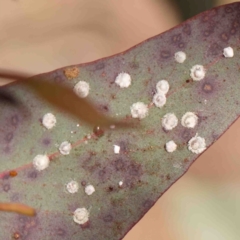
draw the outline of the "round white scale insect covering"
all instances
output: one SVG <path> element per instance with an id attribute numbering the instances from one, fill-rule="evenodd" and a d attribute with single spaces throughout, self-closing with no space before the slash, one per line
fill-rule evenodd
<path id="1" fill-rule="evenodd" d="M 201 137 L 196 134 L 196 136 L 190 139 L 188 143 L 188 149 L 192 152 L 198 154 L 199 154 L 205 150 L 206 148 L 206 146 L 205 139 Z"/>
<path id="2" fill-rule="evenodd" d="M 57 121 L 55 116 L 51 113 L 48 113 L 44 115 L 42 121 L 43 126 L 48 129 L 52 129 L 56 124 Z"/>
<path id="3" fill-rule="evenodd" d="M 199 65 L 195 65 L 191 68 L 190 73 L 190 75 L 193 80 L 195 81 L 199 81 L 203 79 L 205 77 L 206 71 L 204 67 L 205 66 Z"/>
<path id="4" fill-rule="evenodd" d="M 176 127 L 178 123 L 178 119 L 174 113 L 168 113 L 164 115 L 162 121 L 162 127 L 166 130 L 168 131 L 171 130 Z"/>
<path id="5" fill-rule="evenodd" d="M 182 117 L 181 122 L 182 126 L 189 128 L 193 128 L 197 125 L 198 121 L 198 117 L 195 113 L 191 112 L 189 112 L 185 113 Z"/>
<path id="6" fill-rule="evenodd" d="M 172 140 L 168 142 L 167 142 L 165 146 L 167 152 L 171 153 L 175 151 L 177 148 L 177 144 Z"/>
<path id="7" fill-rule="evenodd" d="M 49 166 L 49 161 L 50 163 L 49 157 L 46 155 L 38 155 L 34 157 L 33 161 L 33 165 L 36 170 L 41 171 L 45 169 Z"/>
<path id="8" fill-rule="evenodd" d="M 156 85 L 157 92 L 160 93 L 167 94 L 167 91 L 168 93 L 170 87 L 168 81 L 164 80 L 160 80 Z"/>
<path id="9" fill-rule="evenodd" d="M 115 83 L 119 86 L 121 87 L 119 88 L 128 88 L 131 84 L 131 76 L 127 73 L 121 72 L 123 73 L 119 73 L 115 80 Z"/>
<path id="10" fill-rule="evenodd" d="M 142 102 L 136 102 L 138 103 L 134 103 L 130 108 L 131 114 L 133 118 L 137 118 L 141 119 L 145 118 L 148 114 L 148 106 Z"/>
<path id="11" fill-rule="evenodd" d="M 88 83 L 84 81 L 80 81 L 74 86 L 73 90 L 76 94 L 77 95 L 81 98 L 84 98 L 88 96 L 90 89 L 89 83 Z"/>
<path id="12" fill-rule="evenodd" d="M 72 148 L 71 143 L 67 142 L 69 141 L 65 141 L 61 143 L 59 149 L 59 150 L 62 155 L 66 155 L 70 154 L 70 152 Z"/>
<path id="13" fill-rule="evenodd" d="M 73 218 L 74 222 L 78 223 L 79 224 L 86 224 L 84 223 L 88 222 L 89 218 L 89 211 L 85 208 L 78 208 L 74 211 Z"/>

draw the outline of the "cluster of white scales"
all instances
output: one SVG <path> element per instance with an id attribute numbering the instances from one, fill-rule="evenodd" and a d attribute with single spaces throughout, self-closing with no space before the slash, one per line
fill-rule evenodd
<path id="1" fill-rule="evenodd" d="M 153 97 L 152 103 L 157 107 L 161 108 L 165 105 L 167 100 L 166 95 L 170 88 L 170 86 L 167 80 L 160 80 L 156 85 L 156 93 Z M 194 153 L 199 154 L 206 149 L 205 139 L 197 134 L 188 141 L 188 149 Z M 142 119 L 148 116 L 148 105 L 142 102 L 136 102 L 130 107 L 131 117 Z M 162 126 L 166 131 L 170 131 L 178 125 L 178 117 L 173 113 L 166 113 L 162 119 Z M 186 112 L 181 118 L 181 123 L 183 127 L 190 128 L 194 128 L 198 123 L 198 116 L 193 112 Z M 90 209 L 82 208 L 77 208 L 73 214 L 73 220 L 79 224 L 85 224 L 89 219 L 89 213 Z M 49 166 L 50 160 L 47 155 L 37 155 L 33 160 L 33 165 L 39 172 L 45 169 Z M 203 65 L 196 64 L 190 70 L 190 77 L 195 81 L 200 81 L 205 77 L 206 71 Z M 79 97 L 84 98 L 88 96 L 90 89 L 90 87 L 88 83 L 84 81 L 80 81 L 74 86 L 73 90 Z M 128 73 L 122 72 L 116 77 L 115 82 L 120 88 L 128 88 L 131 84 L 131 77 Z M 52 113 L 48 113 L 43 116 L 42 123 L 46 129 L 52 129 L 57 123 L 56 117 Z M 73 194 L 78 192 L 79 186 L 77 181 L 72 180 L 64 186 L 67 192 Z M 71 142 L 63 141 L 59 147 L 59 152 L 64 155 L 69 155 L 72 148 Z M 180 51 L 175 53 L 174 57 L 176 62 L 183 63 L 186 59 L 186 53 Z M 166 151 L 170 153 L 177 150 L 177 144 L 172 140 L 165 144 Z M 223 57 L 234 57 L 234 50 L 230 47 L 223 48 Z M 89 184 L 85 188 L 85 193 L 88 195 L 92 195 L 95 191 L 94 186 Z M 113 150 L 116 155 L 120 152 L 120 146 L 116 145 L 113 145 Z M 122 186 L 123 182 L 119 181 L 119 186 Z"/>

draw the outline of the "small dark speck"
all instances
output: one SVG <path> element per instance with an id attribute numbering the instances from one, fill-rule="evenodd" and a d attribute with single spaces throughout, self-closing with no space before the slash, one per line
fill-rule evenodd
<path id="1" fill-rule="evenodd" d="M 193 82 L 193 80 L 191 79 L 187 79 L 186 82 L 187 83 Z"/>
<path id="2" fill-rule="evenodd" d="M 111 186 L 109 186 L 108 189 L 109 192 L 111 192 L 115 189 Z"/>
<path id="3" fill-rule="evenodd" d="M 167 174 L 166 176 L 166 180 L 170 180 L 171 178 L 170 174 Z"/>
<path id="4" fill-rule="evenodd" d="M 86 186 L 86 181 L 82 180 L 84 181 L 81 181 L 81 185 L 84 186 Z"/>

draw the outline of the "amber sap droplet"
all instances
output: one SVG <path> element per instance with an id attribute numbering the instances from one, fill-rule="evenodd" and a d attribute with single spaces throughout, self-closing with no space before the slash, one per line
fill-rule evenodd
<path id="1" fill-rule="evenodd" d="M 12 169 L 9 173 L 9 176 L 14 177 L 18 175 L 17 171 L 13 170 Z"/>
<path id="2" fill-rule="evenodd" d="M 93 133 L 98 137 L 102 137 L 104 134 L 104 130 L 99 126 L 95 126 L 93 129 Z"/>
<path id="3" fill-rule="evenodd" d="M 20 234 L 16 232 L 16 233 L 13 234 L 13 239 L 20 239 Z"/>

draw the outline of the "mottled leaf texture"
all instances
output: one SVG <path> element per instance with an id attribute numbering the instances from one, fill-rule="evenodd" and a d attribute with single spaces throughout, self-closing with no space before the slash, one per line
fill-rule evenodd
<path id="1" fill-rule="evenodd" d="M 66 74 L 66 69 L 61 69 L 41 75 L 42 79 L 57 84 L 65 84 L 71 88 L 80 80 L 89 83 L 90 91 L 86 99 L 94 103 L 98 111 L 110 117 L 131 120 L 130 106 L 138 101 L 147 104 L 149 112 L 145 118 L 136 121 L 142 127 L 122 130 L 117 127 L 108 130 L 94 129 L 49 105 L 26 87 L 19 84 L 12 84 L 1 89 L 21 100 L 28 111 L 1 102 L 0 109 L 0 160 L 1 202 L 23 203 L 36 209 L 36 217 L 23 216 L 13 213 L 1 212 L 0 231 L 0 239 L 33 239 L 109 240 L 122 239 L 131 228 L 152 206 L 161 195 L 179 178 L 183 175 L 200 154 L 189 151 L 188 146 L 189 140 L 196 135 L 205 139 L 207 148 L 216 141 L 240 115 L 240 50 L 239 46 L 240 36 L 240 3 L 235 3 L 207 11 L 162 34 L 152 38 L 123 53 L 90 63 L 74 66 L 74 74 Z M 162 79 L 168 80 L 170 86 L 166 103 L 161 109 L 151 103 L 156 90 L 156 83 Z M 47 154 L 51 160 L 48 168 L 41 171 L 35 170 L 32 163 L 33 158 L 39 154 Z M 174 129 L 167 131 L 162 128 L 162 119 L 166 113 L 174 113 L 178 119 L 178 124 Z M 193 112 L 198 118 L 198 124 L 193 128 L 182 127 L 181 118 L 187 112 Z M 203 65 L 206 71 L 205 77 L 199 81 L 193 81 L 190 75 L 190 70 L 195 64 Z M 115 83 L 115 79 L 121 71 L 130 74 L 132 83 L 128 88 L 121 88 Z M 50 112 L 57 118 L 57 124 L 51 129 L 45 129 L 42 124 L 43 115 Z M 62 155 L 58 150 L 60 144 L 66 140 L 73 145 L 69 155 Z M 177 51 L 185 51 L 187 58 L 183 63 L 176 62 L 174 56 Z M 177 149 L 170 153 L 166 151 L 165 144 L 172 139 L 177 145 Z M 224 57 L 223 49 L 227 47 L 233 47 L 234 57 Z M 73 215 L 78 208 L 78 223 L 74 222 Z M 197 149 L 202 144 L 195 141 L 193 147 Z M 19 174 L 13 177 L 8 172 L 15 171 Z M 78 191 L 72 194 L 76 188 L 76 183 L 80 184 Z M 201 72 L 197 71 L 194 77 L 201 77 Z M 69 185 L 72 180 L 76 181 Z"/>
<path id="2" fill-rule="evenodd" d="M 69 87 L 64 85 L 60 83 L 56 84 L 52 82 L 47 81 L 38 76 L 29 80 L 27 74 L 16 73 L 9 71 L 0 70 L 0 77 L 4 78 L 13 79 L 21 81 L 21 85 L 25 85 L 34 91 L 37 95 L 41 97 L 45 100 L 52 105 L 77 118 L 87 124 L 105 127 L 109 127 L 113 125 L 124 128 L 133 126 L 133 124 L 121 122 L 107 117 L 96 110 L 93 105 L 88 102 L 85 98 L 79 98 Z M 10 95 L 5 92 L 0 93 L 0 100 L 6 101 L 10 104 L 16 104 L 17 101 Z"/>

